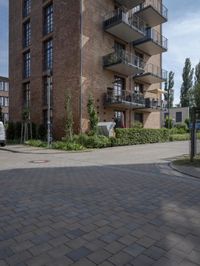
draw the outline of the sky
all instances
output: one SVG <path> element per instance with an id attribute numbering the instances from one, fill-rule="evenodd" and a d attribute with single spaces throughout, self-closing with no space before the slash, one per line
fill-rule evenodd
<path id="1" fill-rule="evenodd" d="M 168 8 L 169 12 L 169 21 L 163 25 L 163 35 L 168 38 L 169 42 L 169 47 L 168 52 L 163 54 L 163 68 L 169 71 L 175 72 L 175 104 L 179 103 L 180 97 L 180 91 L 182 80 L 182 71 L 184 66 L 185 58 L 190 57 L 194 67 L 200 60 L 200 0 L 163 0 L 164 5 Z M 8 76 L 8 0 L 0 0 L 0 75 L 4 76 Z"/>

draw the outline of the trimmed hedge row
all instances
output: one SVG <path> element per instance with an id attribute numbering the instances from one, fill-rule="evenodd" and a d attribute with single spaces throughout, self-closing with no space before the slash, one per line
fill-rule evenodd
<path id="1" fill-rule="evenodd" d="M 125 145 L 134 145 L 141 144 L 154 143 L 165 142 L 169 141 L 170 132 L 166 129 L 139 129 L 132 128 L 128 129 L 116 129 L 116 137 L 115 141 L 114 146 Z"/>

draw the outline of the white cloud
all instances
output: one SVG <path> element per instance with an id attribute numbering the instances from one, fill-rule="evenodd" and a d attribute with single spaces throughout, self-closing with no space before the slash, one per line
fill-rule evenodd
<path id="1" fill-rule="evenodd" d="M 180 93 L 180 89 L 182 81 L 182 71 L 184 66 L 185 58 L 189 57 L 191 60 L 194 67 L 200 60 L 200 33 L 199 35 L 200 29 L 200 18 L 199 13 L 191 13 L 186 16 L 182 18 L 182 20 L 178 19 L 167 23 L 167 24 L 164 28 L 164 35 L 168 37 L 169 41 L 169 49 L 168 53 L 164 55 L 164 65 L 166 69 L 171 70 L 175 72 L 175 103 L 179 103 Z"/>

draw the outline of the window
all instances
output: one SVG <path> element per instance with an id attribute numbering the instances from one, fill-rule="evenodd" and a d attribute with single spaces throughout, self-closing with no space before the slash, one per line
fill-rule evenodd
<path id="1" fill-rule="evenodd" d="M 30 52 L 28 52 L 24 54 L 24 59 L 23 57 L 24 65 L 24 77 L 25 79 L 30 77 L 30 73 L 31 69 L 30 70 L 31 66 L 31 61 Z"/>
<path id="2" fill-rule="evenodd" d="M 178 123 L 182 123 L 182 112 L 176 112 L 176 122 Z"/>
<path id="3" fill-rule="evenodd" d="M 8 97 L 4 97 L 4 106 L 7 107 L 9 106 L 9 101 Z"/>
<path id="4" fill-rule="evenodd" d="M 3 91 L 4 89 L 4 82 L 2 80 L 0 83 L 0 91 Z"/>
<path id="5" fill-rule="evenodd" d="M 117 76 L 115 76 L 114 87 L 114 95 L 117 96 L 121 96 L 123 91 L 125 90 L 125 79 Z"/>
<path id="6" fill-rule="evenodd" d="M 23 104 L 25 108 L 29 108 L 30 106 L 30 83 L 26 83 L 25 85 L 24 83 L 23 90 Z"/>
<path id="7" fill-rule="evenodd" d="M 125 112 L 117 111 L 115 111 L 115 116 L 114 121 L 116 124 L 116 126 L 114 127 L 119 128 L 125 128 Z"/>
<path id="8" fill-rule="evenodd" d="M 4 91 L 8 91 L 9 89 L 9 84 L 10 83 L 6 82 L 4 84 Z"/>
<path id="9" fill-rule="evenodd" d="M 48 34 L 52 32 L 53 30 L 53 4 L 51 4 L 44 8 L 44 34 Z"/>
<path id="10" fill-rule="evenodd" d="M 28 47 L 30 45 L 31 37 L 31 26 L 30 21 L 26 21 L 28 22 L 24 23 L 23 28 L 23 44 L 24 48 Z"/>
<path id="11" fill-rule="evenodd" d="M 134 113 L 134 118 L 136 122 L 139 122 L 143 124 L 143 114 L 141 113 Z"/>
<path id="12" fill-rule="evenodd" d="M 0 99 L 0 106 L 4 106 L 4 97 L 1 96 Z"/>
<path id="13" fill-rule="evenodd" d="M 49 40 L 48 41 L 44 43 L 44 70 L 52 70 L 53 66 L 53 40 L 51 39 Z"/>
<path id="14" fill-rule="evenodd" d="M 135 93 L 138 94 L 143 94 L 144 92 L 144 85 L 143 84 L 135 83 L 134 90 Z"/>
<path id="15" fill-rule="evenodd" d="M 31 0 L 24 0 L 23 13 L 24 17 L 26 17 L 30 14 L 31 10 Z"/>

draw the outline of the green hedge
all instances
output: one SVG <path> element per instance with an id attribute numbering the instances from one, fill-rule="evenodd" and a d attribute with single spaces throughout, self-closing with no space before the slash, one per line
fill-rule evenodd
<path id="1" fill-rule="evenodd" d="M 116 129 L 116 139 L 112 139 L 112 142 L 113 146 L 122 145 L 134 145 L 141 144 L 152 143 L 167 142 L 169 139 L 169 130 L 165 129 L 137 129 L 131 128 L 129 129 Z"/>

